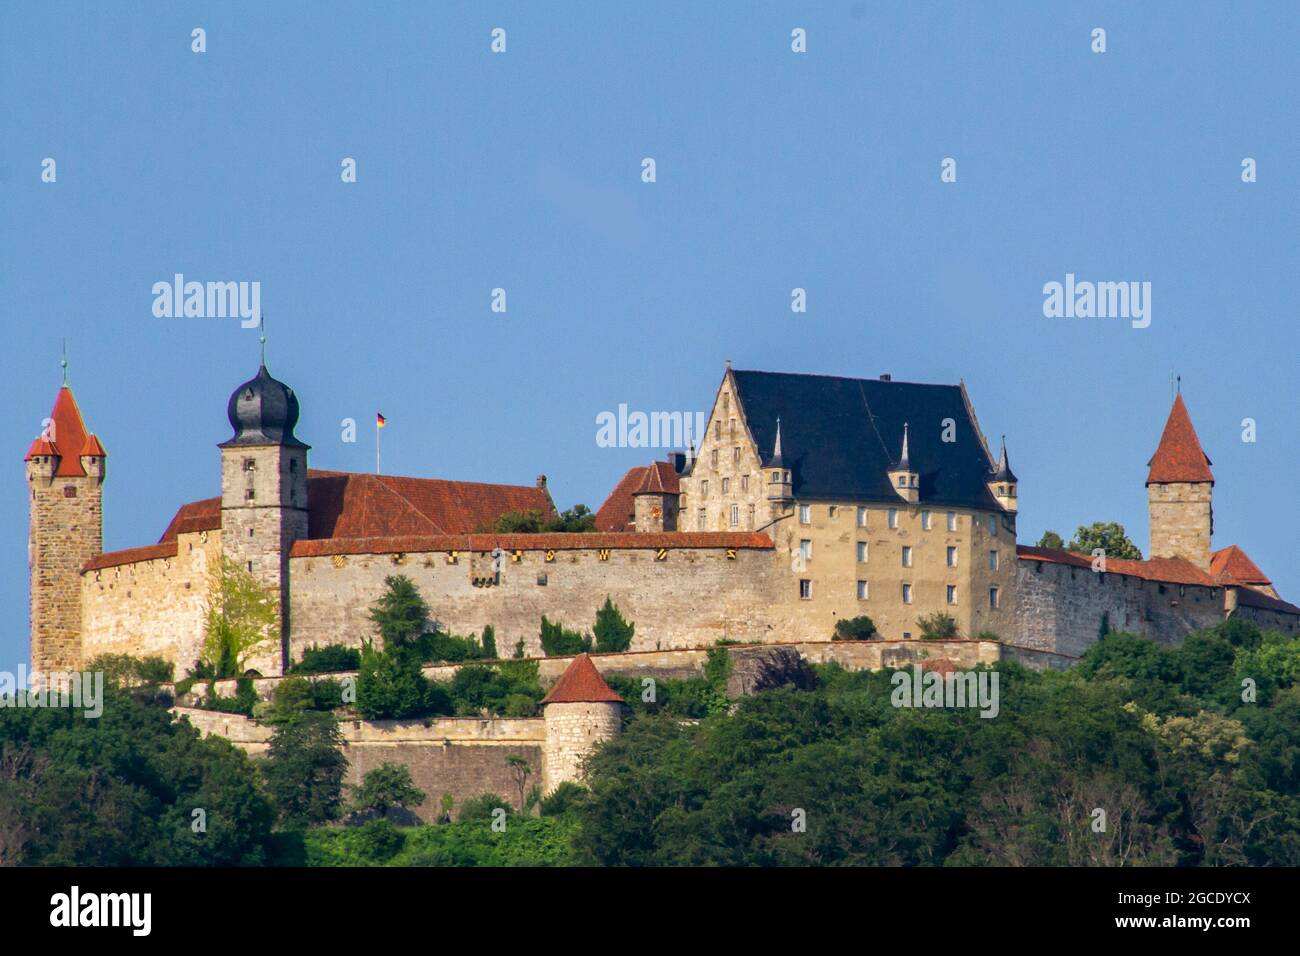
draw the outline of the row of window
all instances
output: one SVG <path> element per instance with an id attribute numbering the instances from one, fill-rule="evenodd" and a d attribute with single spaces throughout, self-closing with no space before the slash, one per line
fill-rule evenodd
<path id="1" fill-rule="evenodd" d="M 856 556 L 859 563 L 868 563 L 869 554 L 868 543 L 864 541 L 857 541 L 856 546 Z M 901 562 L 903 567 L 913 567 L 913 546 L 904 545 L 901 549 Z M 946 563 L 948 567 L 957 568 L 958 560 L 958 547 L 949 545 L 946 549 Z M 812 540 L 803 538 L 800 542 L 800 553 L 805 562 L 812 559 Z M 997 571 L 999 567 L 999 553 L 995 550 L 988 550 L 988 569 Z"/>
<path id="2" fill-rule="evenodd" d="M 721 480 L 721 493 L 724 495 L 729 494 L 731 489 L 731 479 L 724 476 Z M 748 492 L 749 488 L 749 475 L 742 475 L 740 478 L 740 492 Z M 709 480 L 704 478 L 701 482 L 701 497 L 707 498 L 709 491 Z"/>
<path id="3" fill-rule="evenodd" d="M 800 599 L 811 600 L 813 595 L 812 587 L 813 583 L 810 579 L 800 579 L 799 584 Z M 995 610 L 1000 607 L 1000 587 L 990 587 L 988 593 L 989 608 Z M 901 596 L 903 604 L 913 604 L 913 585 L 905 582 L 901 584 Z M 869 600 L 869 582 L 862 580 L 857 580 L 857 596 L 859 600 Z M 946 602 L 950 605 L 956 605 L 958 601 L 957 585 L 948 584 L 946 588 Z"/>
<path id="4" fill-rule="evenodd" d="M 805 525 L 812 523 L 812 505 L 802 503 L 799 507 L 799 522 Z M 920 513 L 922 530 L 931 530 L 933 525 L 933 512 L 923 508 Z M 954 511 L 946 511 L 946 529 L 954 533 L 958 528 L 958 514 Z M 889 528 L 894 529 L 898 528 L 899 509 L 890 507 L 887 511 L 887 523 Z M 857 527 L 867 527 L 868 508 L 861 506 L 857 506 Z M 989 514 L 987 518 L 987 527 L 990 535 L 997 536 L 997 516 Z M 837 507 L 832 505 L 829 509 L 830 516 L 834 517 Z"/>

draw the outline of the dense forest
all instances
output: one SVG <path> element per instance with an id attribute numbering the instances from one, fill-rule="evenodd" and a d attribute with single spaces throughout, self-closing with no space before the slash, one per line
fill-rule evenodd
<path id="1" fill-rule="evenodd" d="M 1300 640 L 1235 621 L 1193 635 L 1178 649 L 1163 649 L 1140 637 L 1111 632 L 1070 672 L 1031 672 L 1013 664 L 1000 664 L 998 716 L 984 719 L 976 709 L 894 707 L 891 673 L 796 667 L 756 695 L 728 703 L 722 695 L 726 655 L 714 656 L 704 677 L 664 684 L 658 704 L 645 705 L 623 681 L 611 681 L 631 702 L 623 734 L 590 758 L 586 789 L 567 785 L 549 797 L 484 795 L 457 808 L 444 802 L 436 825 L 402 826 L 404 809 L 441 796 L 416 791 L 402 769 L 389 764 L 347 789 L 336 721 L 304 692 L 298 705 L 283 697 L 266 716 L 277 726 L 269 756 L 254 761 L 221 738 L 204 738 L 169 712 L 171 697 L 138 676 L 112 679 L 101 718 L 89 719 L 69 709 L 0 707 L 0 863 L 23 865 L 568 865 L 1300 865 Z M 530 704 L 540 693 L 518 666 L 496 693 Z M 475 663 L 459 692 L 470 699 L 495 685 L 482 675 L 499 665 Z"/>

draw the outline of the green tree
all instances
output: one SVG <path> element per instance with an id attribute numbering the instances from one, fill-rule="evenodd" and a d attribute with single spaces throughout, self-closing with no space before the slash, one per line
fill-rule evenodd
<path id="1" fill-rule="evenodd" d="M 343 808 L 343 780 L 348 763 L 342 752 L 342 735 L 332 714 L 308 712 L 293 720 L 278 725 L 270 740 L 266 759 L 262 765 L 263 779 L 283 824 L 292 828 L 324 823 L 338 818 Z"/>
<path id="2" fill-rule="evenodd" d="M 386 591 L 372 607 L 368 617 L 375 624 L 386 648 L 415 641 L 428 627 L 429 609 L 411 580 L 404 575 L 393 575 L 385 578 Z"/>
<path id="3" fill-rule="evenodd" d="M 633 640 L 635 625 L 626 621 L 619 610 L 607 595 L 606 603 L 597 611 L 593 632 L 595 640 L 595 650 L 602 652 L 623 652 L 629 648 Z"/>
<path id="4" fill-rule="evenodd" d="M 450 714 L 451 702 L 445 690 L 430 683 L 423 675 L 419 656 L 412 647 L 394 644 L 379 652 L 368 644 L 363 646 L 356 686 L 356 709 L 363 718 L 370 720 L 406 718 L 431 714 Z"/>
<path id="5" fill-rule="evenodd" d="M 1093 524 L 1079 527 L 1067 547 L 1070 551 L 1088 555 L 1092 555 L 1095 550 L 1101 549 L 1105 556 L 1109 558 L 1142 560 L 1142 553 L 1128 538 L 1123 526 L 1114 522 L 1094 522 Z"/>
<path id="6" fill-rule="evenodd" d="M 869 640 L 876 636 L 877 631 L 873 621 L 867 616 L 862 615 L 851 618 L 836 620 L 832 637 L 832 641 Z"/>
<path id="7" fill-rule="evenodd" d="M 593 648 L 591 635 L 583 635 L 578 632 L 567 629 L 557 622 L 552 622 L 543 614 L 541 621 L 540 638 L 544 654 L 549 657 L 574 655 L 589 651 Z"/>
<path id="8" fill-rule="evenodd" d="M 1057 550 L 1061 550 L 1065 548 L 1065 544 L 1061 536 L 1054 531 L 1046 530 L 1042 535 L 1037 543 L 1038 547 Z"/>
<path id="9" fill-rule="evenodd" d="M 392 808 L 404 809 L 422 805 L 427 795 L 413 783 L 408 766 L 399 763 L 385 762 L 364 774 L 361 786 L 352 788 L 351 812 L 361 814 L 372 812 L 384 818 Z"/>
<path id="10" fill-rule="evenodd" d="M 949 640 L 958 637 L 958 629 L 955 619 L 948 615 L 941 612 L 935 612 L 929 615 L 918 617 L 917 622 L 921 632 L 921 638 L 925 640 Z"/>
<path id="11" fill-rule="evenodd" d="M 201 661 L 210 676 L 219 679 L 242 676 L 246 669 L 249 658 L 274 640 L 278 617 L 274 594 L 251 574 L 223 555 L 218 563 L 213 561 Z"/>
<path id="12" fill-rule="evenodd" d="M 482 635 L 481 643 L 485 657 L 490 658 L 496 658 L 498 654 L 495 637 L 495 630 L 493 624 L 485 625 Z"/>

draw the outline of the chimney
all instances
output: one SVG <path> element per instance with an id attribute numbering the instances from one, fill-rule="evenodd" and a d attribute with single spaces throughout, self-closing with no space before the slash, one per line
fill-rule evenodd
<path id="1" fill-rule="evenodd" d="M 892 381 L 892 377 L 890 373 L 882 373 L 879 377 L 880 381 L 884 382 L 888 382 Z"/>
<path id="2" fill-rule="evenodd" d="M 547 476 L 543 474 L 537 476 L 535 484 L 538 489 L 545 490 L 547 487 Z"/>

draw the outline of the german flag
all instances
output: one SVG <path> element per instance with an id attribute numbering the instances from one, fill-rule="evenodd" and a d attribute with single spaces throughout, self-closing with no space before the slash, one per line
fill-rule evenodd
<path id="1" fill-rule="evenodd" d="M 383 428 L 386 424 L 386 418 L 381 414 L 377 413 L 376 427 Z"/>

